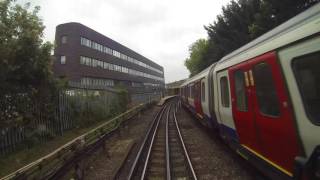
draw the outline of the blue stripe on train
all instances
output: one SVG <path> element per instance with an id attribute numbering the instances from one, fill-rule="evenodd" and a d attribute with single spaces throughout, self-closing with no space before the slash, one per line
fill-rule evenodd
<path id="1" fill-rule="evenodd" d="M 218 127 L 222 133 L 232 140 L 238 142 L 239 142 L 238 137 L 236 130 L 229 127 L 223 124 L 219 124 L 216 119 L 211 118 L 205 114 L 204 115 L 204 119 L 207 121 L 210 128 L 214 127 Z M 194 114 L 196 115 L 197 113 L 195 109 L 191 105 L 187 104 L 188 109 Z"/>
<path id="2" fill-rule="evenodd" d="M 203 119 L 204 119 L 209 127 L 210 128 L 218 127 L 218 124 L 215 118 L 214 119 L 210 117 L 204 113 L 203 115 L 204 115 Z M 196 109 L 190 105 L 188 104 L 187 106 L 190 111 L 195 115 L 197 115 Z"/>
<path id="3" fill-rule="evenodd" d="M 219 123 L 221 132 L 233 140 L 237 142 L 239 141 L 238 138 L 238 136 L 236 130 L 229 127 L 223 124 L 220 124 Z"/>

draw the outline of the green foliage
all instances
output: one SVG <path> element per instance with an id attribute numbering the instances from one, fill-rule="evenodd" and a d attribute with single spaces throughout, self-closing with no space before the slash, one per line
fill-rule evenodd
<path id="1" fill-rule="evenodd" d="M 53 47 L 51 43 L 42 41 L 44 26 L 41 19 L 37 15 L 40 8 L 36 7 L 30 11 L 30 4 L 28 3 L 23 7 L 20 5 L 16 4 L 11 0 L 0 1 L 0 52 L 1 56 L 0 63 L 0 94 L 19 93 L 46 94 L 56 89 L 55 83 L 52 75 L 51 66 L 51 60 L 50 53 Z"/>
<path id="2" fill-rule="evenodd" d="M 66 96 L 68 104 L 69 104 L 70 116 L 71 119 L 75 120 L 76 124 L 76 127 L 86 127 L 92 124 L 110 119 L 115 116 L 125 111 L 128 103 L 127 90 L 117 89 L 117 92 L 89 90 L 74 90 L 76 93 L 72 96 Z"/>
<path id="3" fill-rule="evenodd" d="M 258 37 L 301 12 L 320 1 L 318 0 L 244 0 L 232 1 L 228 5 L 222 8 L 222 14 L 217 16 L 217 18 L 215 22 L 205 27 L 209 36 L 206 51 L 202 51 L 200 58 L 196 58 L 197 60 L 192 59 L 193 50 L 191 48 L 190 57 L 186 61 L 185 65 L 189 69 L 191 76 L 203 70 L 211 64 L 220 60 L 224 56 L 236 49 Z M 198 41 L 193 44 L 197 44 Z"/>
<path id="4" fill-rule="evenodd" d="M 115 85 L 115 89 L 118 91 L 118 97 L 119 95 L 118 102 L 119 100 L 119 105 L 118 109 L 119 109 L 121 113 L 126 111 L 127 110 L 127 106 L 129 102 L 129 95 L 127 90 L 124 86 L 118 85 L 116 87 Z"/>
<path id="5" fill-rule="evenodd" d="M 30 111 L 33 107 L 39 108 L 40 111 L 49 115 L 53 113 L 54 109 L 52 107 L 57 93 L 64 84 L 56 81 L 53 76 L 52 69 L 52 60 L 50 55 L 53 45 L 49 42 L 43 42 L 43 31 L 45 27 L 38 15 L 40 8 L 35 6 L 34 10 L 30 8 L 30 2 L 23 6 L 16 4 L 14 0 L 2 0 L 0 3 L 0 86 L 0 101 L 5 102 L 0 104 L 0 125 L 8 125 L 28 123 L 36 118 Z"/>
<path id="6" fill-rule="evenodd" d="M 203 61 L 204 57 L 204 56 L 207 52 L 208 48 L 208 41 L 204 39 L 200 39 L 191 45 L 189 49 L 190 57 L 185 60 L 185 65 L 189 70 L 191 74 L 189 75 L 192 76 L 198 73 L 199 71 L 197 70 L 205 68 L 207 65 L 205 61 Z"/>

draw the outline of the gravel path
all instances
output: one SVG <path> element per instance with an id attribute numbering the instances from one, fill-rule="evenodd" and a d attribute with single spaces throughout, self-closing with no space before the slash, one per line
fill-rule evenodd
<path id="1" fill-rule="evenodd" d="M 131 162 L 133 158 L 132 154 L 136 152 L 140 142 L 146 130 L 157 111 L 161 108 L 157 106 L 153 106 L 140 114 L 128 121 L 120 130 L 109 137 L 106 142 L 104 150 L 103 147 L 97 151 L 87 160 L 85 160 L 84 165 L 86 168 L 85 175 L 85 179 L 112 179 L 116 173 L 119 167 L 122 160 L 128 154 L 126 150 L 132 150 L 129 155 L 127 159 L 127 164 Z M 132 148 L 130 147 L 132 144 Z M 126 171 L 126 169 L 123 170 Z"/>
<path id="2" fill-rule="evenodd" d="M 177 118 L 186 146 L 191 157 L 191 160 L 195 169 L 198 179 L 214 180 L 215 179 L 237 179 L 241 180 L 245 179 L 252 180 L 257 178 L 256 170 L 249 164 L 239 156 L 235 153 L 225 144 L 222 141 L 218 136 L 202 126 L 196 119 L 192 117 L 190 113 L 183 108 L 179 108 L 177 115 Z"/>
<path id="3" fill-rule="evenodd" d="M 250 180 L 257 179 L 257 172 L 253 167 L 234 152 L 225 144 L 222 141 L 215 133 L 211 133 L 192 117 L 190 113 L 183 108 L 179 108 L 177 115 L 177 119 L 187 148 L 197 175 L 199 179 L 211 180 L 218 179 L 248 179 Z M 100 149 L 92 155 L 83 163 L 86 168 L 84 179 L 112 179 L 125 156 L 128 155 L 127 159 L 122 168 L 117 179 L 126 179 L 128 173 L 145 133 L 156 113 L 160 110 L 160 106 L 153 106 L 139 115 L 128 121 L 126 125 L 119 131 L 110 136 L 106 142 L 105 147 Z M 127 152 L 131 149 L 130 153 Z"/>

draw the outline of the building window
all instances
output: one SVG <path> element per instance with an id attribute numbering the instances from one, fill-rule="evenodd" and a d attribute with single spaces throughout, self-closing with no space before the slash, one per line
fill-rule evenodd
<path id="1" fill-rule="evenodd" d="M 66 56 L 61 56 L 60 59 L 60 63 L 62 64 L 66 64 Z"/>
<path id="2" fill-rule="evenodd" d="M 120 53 L 118 51 L 114 50 L 113 51 L 113 55 L 116 57 L 120 58 Z"/>
<path id="3" fill-rule="evenodd" d="M 82 37 L 80 38 L 81 40 L 81 45 L 85 45 L 86 41 L 86 39 Z"/>
<path id="4" fill-rule="evenodd" d="M 131 86 L 134 87 L 142 87 L 142 83 L 136 82 L 131 82 Z"/>
<path id="5" fill-rule="evenodd" d="M 104 53 L 109 54 L 124 60 L 138 65 L 156 72 L 163 74 L 163 71 L 152 67 L 138 60 L 121 53 L 115 50 L 113 50 L 107 47 L 90 40 L 83 37 L 81 37 L 81 45 L 86 46 L 88 47 Z M 153 79 L 158 80 L 162 80 L 163 82 L 162 78 L 158 78 L 150 78 Z M 144 76 L 140 74 L 139 74 L 139 76 Z"/>
<path id="6" fill-rule="evenodd" d="M 112 55 L 112 49 L 108 48 L 109 47 L 104 47 L 104 52 L 108 54 Z"/>
<path id="7" fill-rule="evenodd" d="M 92 67 L 97 67 L 98 62 L 97 61 L 96 59 L 92 59 Z"/>
<path id="8" fill-rule="evenodd" d="M 109 70 L 113 71 L 114 69 L 114 65 L 113 64 L 109 64 Z"/>
<path id="9" fill-rule="evenodd" d="M 122 67 L 122 72 L 124 73 L 128 73 L 128 68 L 124 67 Z"/>
<path id="10" fill-rule="evenodd" d="M 82 64 L 82 65 L 86 64 L 86 58 L 84 56 L 80 56 L 80 64 Z"/>
<path id="11" fill-rule="evenodd" d="M 108 63 L 95 59 L 83 56 L 80 56 L 80 64 L 93 67 L 99 67 L 105 69 L 111 70 L 112 71 L 116 71 L 124 73 L 127 73 L 131 75 L 143 77 L 155 80 L 162 81 L 163 81 L 163 78 L 146 73 L 141 72 L 136 70 L 127 68 L 128 67 L 123 67 L 121 66 Z"/>
<path id="12" fill-rule="evenodd" d="M 92 64 L 92 59 L 87 57 L 85 57 L 85 62 L 87 63 L 84 63 L 88 66 L 91 66 Z"/>
<path id="13" fill-rule="evenodd" d="M 88 46 L 86 47 L 91 47 L 91 41 L 83 37 L 81 37 L 81 45 Z"/>
<path id="14" fill-rule="evenodd" d="M 62 36 L 61 38 L 61 42 L 62 44 L 66 44 L 67 42 L 67 36 Z"/>
<path id="15" fill-rule="evenodd" d="M 103 68 L 103 62 L 98 60 L 98 65 L 97 66 L 101 68 Z"/>
<path id="16" fill-rule="evenodd" d="M 92 78 L 84 77 L 86 78 L 81 78 L 81 84 L 86 86 L 103 87 L 110 86 L 114 86 L 114 81 L 109 79 L 102 79 Z"/>

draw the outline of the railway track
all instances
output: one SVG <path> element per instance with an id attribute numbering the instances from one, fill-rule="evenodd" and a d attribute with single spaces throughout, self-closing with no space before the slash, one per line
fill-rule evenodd
<path id="1" fill-rule="evenodd" d="M 178 125 L 176 116 L 176 112 L 178 105 L 177 99 L 173 99 L 165 104 L 158 114 L 157 114 L 148 130 L 128 175 L 128 179 L 168 179 L 166 180 L 175 179 L 197 179 L 197 177 L 191 162 Z"/>

